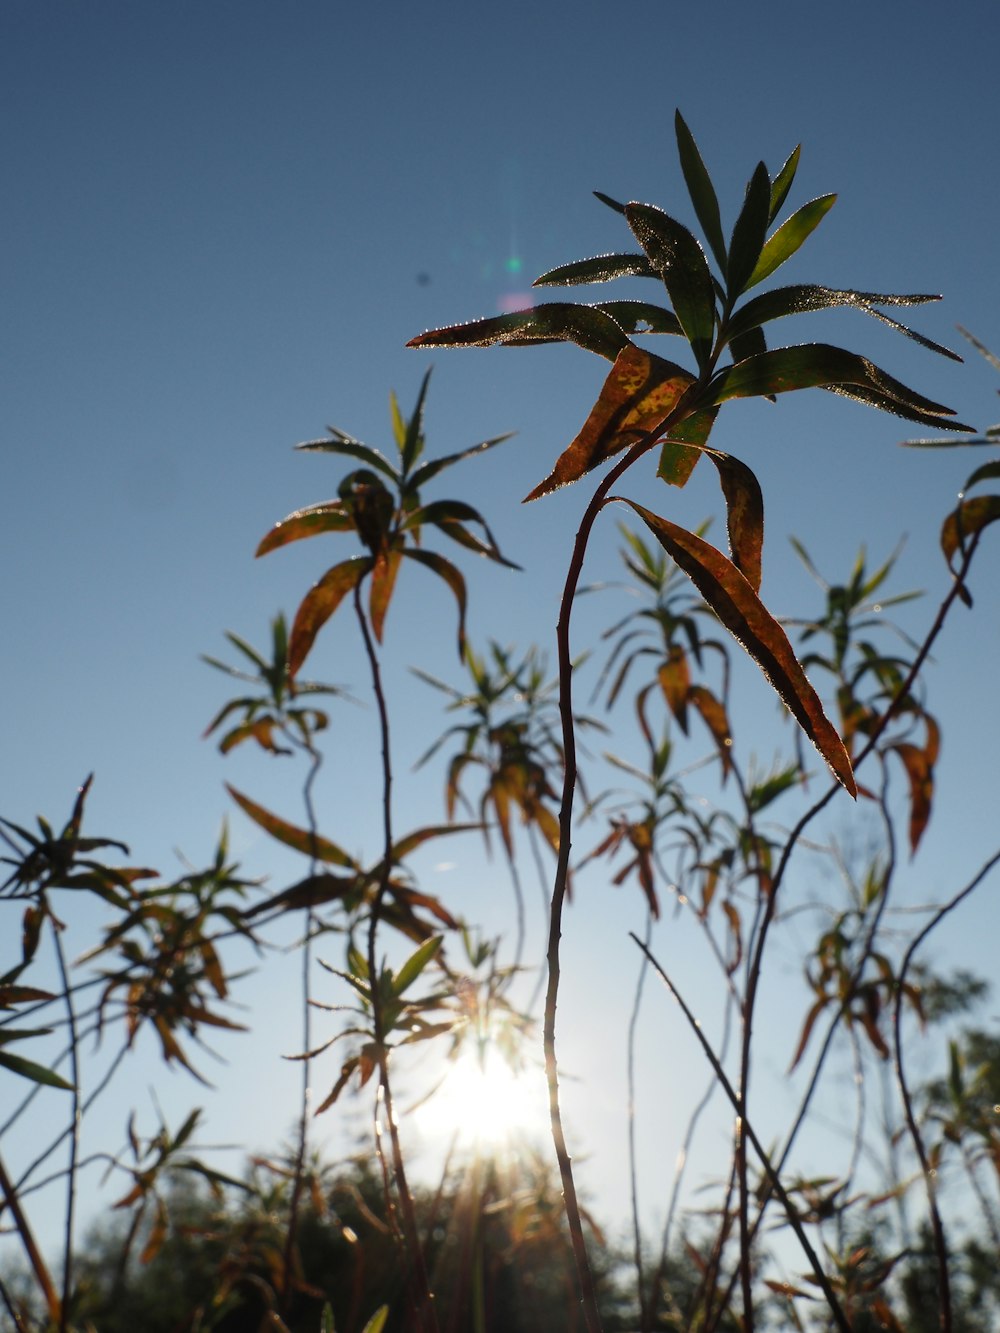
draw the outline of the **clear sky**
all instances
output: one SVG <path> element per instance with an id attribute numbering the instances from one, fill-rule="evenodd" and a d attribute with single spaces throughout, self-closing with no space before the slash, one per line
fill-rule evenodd
<path id="1" fill-rule="evenodd" d="M 477 567 L 470 622 L 473 641 L 548 642 L 583 487 L 518 507 L 583 421 L 607 367 L 576 347 L 438 353 L 404 349 L 416 332 L 524 304 L 531 278 L 556 264 L 629 245 L 621 223 L 590 192 L 653 202 L 691 222 L 672 139 L 675 106 L 692 126 L 730 220 L 759 158 L 775 170 L 797 141 L 804 145 L 794 202 L 835 190 L 840 200 L 787 277 L 870 290 L 943 292 L 944 302 L 913 313 L 917 328 L 955 346 L 957 321 L 998 348 L 996 4 L 887 3 L 682 5 L 669 0 L 349 5 L 297 0 L 144 3 L 5 0 L 0 13 L 2 180 L 0 419 L 4 451 L 0 554 L 5 635 L 0 813 L 19 822 L 66 816 L 78 782 L 95 769 L 90 829 L 129 841 L 136 859 L 178 874 L 177 853 L 205 862 L 225 813 L 248 874 L 297 875 L 225 800 L 225 778 L 295 818 L 294 791 L 262 757 L 221 758 L 198 736 L 227 691 L 197 655 L 222 652 L 225 628 L 263 645 L 271 615 L 293 609 L 310 582 L 349 547 L 312 542 L 254 564 L 255 544 L 278 517 L 333 494 L 344 469 L 332 458 L 294 455 L 290 447 L 334 424 L 371 443 L 391 448 L 386 399 L 393 386 L 407 409 L 430 363 L 429 448 L 446 453 L 509 429 L 518 437 L 441 485 L 479 506 L 524 574 Z M 842 578 L 863 539 L 878 561 L 908 532 L 897 588 L 926 587 L 930 600 L 905 618 L 915 632 L 948 587 L 936 531 L 972 464 L 969 455 L 900 452 L 906 424 L 822 393 L 727 409 L 716 440 L 756 468 L 769 510 L 763 596 L 780 615 L 816 605 L 785 538 L 794 531 L 829 575 Z M 957 887 L 992 848 L 996 833 L 996 691 L 988 689 L 997 651 L 996 538 L 985 539 L 972 617 L 959 609 L 931 683 L 945 735 L 940 812 L 914 876 L 913 900 Z M 620 1069 L 633 957 L 624 932 L 642 925 L 642 904 L 593 884 L 567 923 L 567 1012 L 589 1000 L 579 1040 L 567 1026 L 566 1064 L 582 1078 L 574 1114 L 581 1156 L 621 1137 Z M 394 605 L 387 627 L 390 687 L 399 710 L 400 825 L 440 818 L 438 787 L 407 772 L 440 725 L 436 699 L 406 675 L 409 664 L 455 679 L 453 606 L 421 571 L 406 571 L 413 609 Z M 982 428 L 996 419 L 996 375 L 975 355 L 961 368 L 856 315 L 838 313 L 789 333 L 849 345 Z M 213 1137 L 270 1147 L 292 1121 L 294 1078 L 274 1061 L 245 1062 L 234 1039 Z M 322 789 L 328 834 L 374 856 L 378 825 L 359 753 L 373 746 L 372 712 L 353 714 L 334 738 Z M 267 972 L 253 1015 L 276 1050 L 295 1050 L 293 973 Z M 984 899 L 948 935 L 952 956 L 988 970 L 998 918 Z M 330 631 L 311 660 L 312 674 L 366 691 L 356 648 Z M 682 495 L 655 490 L 662 513 L 692 524 L 721 508 L 707 477 Z M 624 1215 L 624 1176 L 618 1151 L 599 1153 L 583 1183 Z M 701 1082 L 696 1056 L 669 1047 L 665 998 L 645 1058 Z M 480 864 L 461 908 L 499 928 L 498 888 Z M 773 709 L 764 688 L 749 695 L 768 762 Z M 614 576 L 614 532 L 608 524 L 587 577 Z M 179 1077 L 168 1081 L 180 1107 L 201 1097 Z M 611 621 L 612 609 L 584 613 L 582 631 Z"/>

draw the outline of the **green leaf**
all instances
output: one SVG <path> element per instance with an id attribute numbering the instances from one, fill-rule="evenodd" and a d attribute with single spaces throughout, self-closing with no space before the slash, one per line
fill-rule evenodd
<path id="1" fill-rule="evenodd" d="M 332 438 L 304 442 L 296 445 L 295 449 L 303 451 L 328 452 L 359 459 L 389 478 L 398 485 L 400 481 L 400 474 L 378 450 L 363 444 L 333 427 L 328 427 Z"/>
<path id="2" fill-rule="evenodd" d="M 684 227 L 655 206 L 635 203 L 626 206 L 626 219 L 666 287 L 674 310 L 685 332 L 700 367 L 707 365 L 711 353 L 715 324 L 715 289 L 705 255 L 694 236 Z"/>
<path id="3" fill-rule="evenodd" d="M 600 396 L 578 435 L 559 457 L 552 471 L 525 499 L 532 500 L 578 479 L 613 455 L 638 442 L 670 418 L 684 393 L 695 379 L 682 368 L 628 343 L 619 355 L 601 390 Z"/>
<path id="4" fill-rule="evenodd" d="M 976 469 L 969 477 L 965 484 L 964 491 L 968 489 L 982 481 L 995 479 L 1000 477 L 1000 461 L 996 461 L 982 465 Z"/>
<path id="5" fill-rule="evenodd" d="M 389 1309 L 388 1305 L 382 1305 L 373 1315 L 366 1325 L 362 1333 L 382 1333 L 389 1313 Z"/>
<path id="6" fill-rule="evenodd" d="M 626 300 L 601 302 L 594 307 L 610 314 L 627 334 L 658 333 L 678 335 L 683 336 L 683 330 L 677 317 L 668 309 L 646 302 Z"/>
<path id="7" fill-rule="evenodd" d="M 395 391 L 390 391 L 390 413 L 395 441 L 398 449 L 402 453 L 407 433 L 407 423 L 402 414 Z"/>
<path id="8" fill-rule="evenodd" d="M 423 943 L 404 963 L 396 973 L 393 980 L 393 991 L 399 998 L 419 976 L 440 950 L 443 940 L 443 936 L 434 936 Z"/>
<path id="9" fill-rule="evenodd" d="M 765 165 L 759 163 L 748 185 L 743 206 L 733 229 L 726 272 L 728 294 L 731 304 L 748 285 L 762 254 L 765 243 L 769 212 L 771 183 Z"/>
<path id="10" fill-rule="evenodd" d="M 276 840 L 311 858 L 354 870 L 358 869 L 357 862 L 340 847 L 323 836 L 291 824 L 263 808 L 227 783 L 226 788 L 230 795 L 250 818 Z"/>
<path id="11" fill-rule="evenodd" d="M 438 346 L 488 346 L 496 344 L 521 345 L 558 341 L 571 341 L 586 349 L 613 361 L 628 340 L 619 325 L 602 310 L 586 305 L 566 303 L 552 303 L 465 324 L 450 326 L 429 331 L 411 340 L 407 345 L 411 347 Z"/>
<path id="12" fill-rule="evenodd" d="M 4 1051 L 0 1051 L 0 1066 L 8 1068 L 12 1072 L 28 1079 L 36 1083 L 69 1091 L 74 1091 L 73 1086 L 53 1071 L 25 1058 L 13 1055 Z"/>
<path id="13" fill-rule="evenodd" d="M 451 588 L 458 606 L 458 652 L 460 660 L 464 659 L 466 647 L 465 620 L 467 597 L 465 580 L 459 570 L 448 560 L 436 553 L 408 546 L 401 554 L 422 564 L 440 577 Z"/>
<path id="14" fill-rule="evenodd" d="M 921 304 L 941 299 L 935 295 L 920 294 L 910 295 L 883 294 L 834 289 L 811 284 L 773 289 L 749 301 L 734 314 L 729 325 L 729 340 L 731 344 L 755 328 L 777 318 L 834 307 L 847 307 L 860 310 L 931 350 L 958 362 L 962 360 L 955 352 L 900 323 L 874 307 L 881 305 L 897 306 Z"/>
<path id="15" fill-rule="evenodd" d="M 766 278 L 797 251 L 808 237 L 813 232 L 836 201 L 837 195 L 831 194 L 817 198 L 804 205 L 782 224 L 766 242 L 745 288 L 752 287 Z"/>
<path id="16" fill-rule="evenodd" d="M 735 397 L 761 396 L 812 387 L 824 387 L 910 419 L 960 430 L 972 429 L 962 424 L 938 419 L 953 415 L 952 410 L 911 390 L 863 357 L 828 344 L 815 343 L 780 348 L 763 353 L 720 370 L 707 387 L 708 405 L 720 403 Z"/>
<path id="17" fill-rule="evenodd" d="M 760 589 L 764 518 L 763 498 L 760 486 L 753 471 L 736 457 L 708 448 L 707 453 L 718 470 L 727 506 L 727 525 L 733 562 L 757 593 Z"/>
<path id="18" fill-rule="evenodd" d="M 443 470 L 467 458 L 480 454 L 513 437 L 513 433 L 509 432 L 489 439 L 452 454 L 429 461 L 421 465 L 407 481 L 403 492 L 405 496 L 416 495 L 421 487 Z"/>
<path id="19" fill-rule="evenodd" d="M 259 557 L 290 543 L 326 532 L 354 531 L 353 519 L 340 500 L 323 502 L 298 510 L 276 524 L 258 545 L 255 555 Z M 262 670 L 267 668 L 261 663 Z"/>
<path id="20" fill-rule="evenodd" d="M 721 272 L 726 273 L 727 257 L 717 196 L 710 177 L 693 137 L 680 112 L 675 111 L 675 131 L 680 162 L 690 197 L 700 224 Z"/>
<path id="21" fill-rule="evenodd" d="M 292 629 L 289 650 L 289 673 L 293 678 L 304 662 L 320 629 L 335 611 L 343 599 L 374 566 L 373 556 L 357 556 L 344 561 L 330 569 L 307 594 L 297 610 Z"/>
<path id="22" fill-rule="evenodd" d="M 797 145 L 781 168 L 771 187 L 771 194 L 769 218 L 769 223 L 773 222 L 781 208 L 793 183 L 796 174 L 801 152 L 801 145 Z"/>
<path id="23" fill-rule="evenodd" d="M 403 473 L 407 475 L 419 457 L 423 447 L 423 425 L 424 405 L 431 372 L 429 368 L 423 377 L 414 409 L 406 425 L 405 435 L 401 448 L 401 454 Z"/>
<path id="24" fill-rule="evenodd" d="M 634 276 L 654 278 L 658 276 L 645 254 L 632 254 L 610 253 L 572 262 L 550 270 L 534 280 L 532 286 L 565 286 L 607 282 L 621 277 Z"/>
<path id="25" fill-rule="evenodd" d="M 486 522 L 476 509 L 464 502 L 455 500 L 443 500 L 430 503 L 410 512 L 401 530 L 421 527 L 425 523 L 432 524 L 461 544 L 514 570 L 521 568 L 505 558 L 500 551 Z M 481 526 L 486 536 L 485 543 L 461 526 L 465 522 L 475 522 Z"/>
<path id="26" fill-rule="evenodd" d="M 840 736 L 824 714 L 820 700 L 805 675 L 782 628 L 764 607 L 753 588 L 732 562 L 704 540 L 628 500 L 618 496 L 610 497 L 628 505 L 640 516 L 669 555 L 690 578 L 721 621 L 751 655 L 840 782 L 853 797 L 857 792 L 850 761 Z"/>
<path id="27" fill-rule="evenodd" d="M 699 460 L 718 413 L 718 408 L 704 412 L 694 413 L 671 428 L 670 437 L 663 445 L 660 455 L 657 476 L 669 484 L 681 488 L 685 485 Z"/>

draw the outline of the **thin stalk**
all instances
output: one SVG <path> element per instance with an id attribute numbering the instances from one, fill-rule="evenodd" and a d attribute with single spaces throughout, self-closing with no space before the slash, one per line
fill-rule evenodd
<path id="1" fill-rule="evenodd" d="M 648 1333 L 649 1315 L 644 1278 L 637 1171 L 636 1118 L 635 1109 L 636 1095 L 636 1037 L 648 960 L 644 954 L 636 983 L 627 1041 L 627 1076 L 628 1098 L 627 1112 L 628 1130 L 628 1151 L 633 1234 L 633 1249 L 639 1307 L 640 1327 L 642 1333 Z M 644 947 L 648 948 L 651 941 L 652 925 L 652 912 L 647 910 Z"/>
<path id="2" fill-rule="evenodd" d="M 31 1268 L 44 1298 L 50 1322 L 58 1326 L 62 1324 L 61 1302 L 51 1275 L 34 1238 L 30 1225 L 23 1211 L 15 1188 L 0 1159 L 0 1186 L 6 1205 L 10 1210 Z"/>
<path id="3" fill-rule="evenodd" d="M 389 1079 L 388 1060 L 376 954 L 377 932 L 383 903 L 389 888 L 392 868 L 392 775 L 389 722 L 379 663 L 361 600 L 362 579 L 354 588 L 354 605 L 370 669 L 380 726 L 383 776 L 383 794 L 382 805 L 384 850 L 379 883 L 370 912 L 367 942 L 367 955 L 373 1026 L 379 1073 L 379 1086 L 383 1100 L 406 1242 L 416 1295 L 416 1312 L 420 1327 L 440 1333 L 419 1235 L 412 1196 L 409 1190 Z"/>
<path id="4" fill-rule="evenodd" d="M 59 933 L 60 929 L 49 911 L 45 895 L 41 894 L 41 900 L 46 912 L 53 921 L 53 938 L 61 984 L 65 998 L 70 1044 L 70 1069 L 72 1082 L 71 1129 L 69 1136 L 69 1158 L 67 1180 L 67 1196 L 64 1233 L 65 1252 L 63 1273 L 62 1296 L 58 1325 L 60 1333 L 67 1333 L 70 1301 L 72 1290 L 74 1226 L 75 1222 L 77 1172 L 80 1144 L 81 1112 L 79 1042 L 75 1010 L 71 993 L 65 955 Z"/>
<path id="5" fill-rule="evenodd" d="M 26 1326 L 8 1291 L 7 1287 L 2 1278 L 0 1278 L 0 1297 L 14 1325 L 16 1333 L 29 1333 Z"/>
<path id="6" fill-rule="evenodd" d="M 560 949 L 562 915 L 567 891 L 574 797 L 577 781 L 576 743 L 572 693 L 572 661 L 570 634 L 572 608 L 591 531 L 614 483 L 668 432 L 670 426 L 684 414 L 677 408 L 629 450 L 602 480 L 586 508 L 575 539 L 563 591 L 557 625 L 559 703 L 564 759 L 564 777 L 559 819 L 560 833 L 558 856 L 551 901 L 547 956 L 548 973 L 543 1028 L 543 1037 L 551 1131 L 560 1174 L 586 1332 L 601 1333 L 602 1327 L 589 1260 L 571 1161 L 562 1124 L 556 1044 L 556 1018 L 561 970 Z"/>
<path id="7" fill-rule="evenodd" d="M 824 1293 L 836 1326 L 841 1333 L 851 1333 L 851 1328 L 806 1233 L 798 1211 L 782 1185 L 768 1155 L 749 1122 L 744 1121 L 742 1131 L 755 1150 L 771 1185 L 782 1204 L 789 1222 L 806 1256 L 818 1284 Z M 712 1067 L 714 1073 L 736 1112 L 740 1115 L 740 1099 L 694 1015 L 665 971 L 634 932 L 629 932 L 632 939 L 645 955 L 681 1009 Z"/>
<path id="8" fill-rule="evenodd" d="M 936 1196 L 936 1171 L 931 1165 L 915 1115 L 903 1065 L 901 1019 L 906 975 L 915 952 L 942 920 L 975 891 L 1000 860 L 999 850 L 983 866 L 970 882 L 937 911 L 910 943 L 901 963 L 896 984 L 896 996 L 893 1017 L 894 1059 L 898 1084 L 907 1126 L 923 1172 L 938 1270 L 940 1302 L 940 1326 L 943 1333 L 952 1333 L 953 1323 L 947 1244 Z"/>
<path id="9" fill-rule="evenodd" d="M 308 1150 L 311 1107 L 311 1053 L 312 1047 L 311 996 L 312 942 L 316 921 L 314 907 L 306 907 L 302 965 L 302 1041 L 303 1045 L 301 1105 L 293 1183 L 289 1207 L 288 1225 L 284 1244 L 281 1307 L 287 1313 L 292 1291 L 292 1271 Z M 303 798 L 310 840 L 310 876 L 316 873 L 317 861 L 316 852 L 318 828 L 312 790 L 322 762 L 322 755 L 308 742 L 305 747 L 310 758 L 310 767 L 303 785 Z"/>

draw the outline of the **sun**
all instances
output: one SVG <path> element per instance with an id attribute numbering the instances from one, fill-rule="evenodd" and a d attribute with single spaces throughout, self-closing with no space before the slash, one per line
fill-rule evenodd
<path id="1" fill-rule="evenodd" d="M 531 1068 L 515 1072 L 497 1051 L 487 1050 L 482 1060 L 470 1053 L 460 1055 L 448 1069 L 439 1087 L 413 1114 L 423 1135 L 450 1140 L 457 1136 L 461 1142 L 492 1151 L 527 1140 L 538 1140 L 548 1129 L 545 1079 L 540 1069 Z"/>

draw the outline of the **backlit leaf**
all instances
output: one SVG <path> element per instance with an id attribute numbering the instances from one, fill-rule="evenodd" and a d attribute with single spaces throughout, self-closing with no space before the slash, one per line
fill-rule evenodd
<path id="1" fill-rule="evenodd" d="M 762 492 L 756 477 L 750 468 L 735 457 L 710 448 L 707 453 L 717 468 L 727 505 L 727 525 L 733 563 L 743 574 L 756 592 L 760 590 L 764 516 Z"/>
<path id="2" fill-rule="evenodd" d="M 402 550 L 395 546 L 377 557 L 374 562 L 370 589 L 369 612 L 373 631 L 378 642 L 382 642 L 385 616 L 390 602 L 401 560 Z"/>
<path id="3" fill-rule="evenodd" d="M 404 474 L 408 474 L 419 457 L 423 446 L 423 423 L 424 405 L 431 372 L 429 368 L 422 380 L 414 409 L 406 425 L 405 435 L 401 445 L 401 459 Z"/>
<path id="4" fill-rule="evenodd" d="M 813 232 L 836 201 L 837 195 L 830 194 L 811 201 L 800 208 L 779 227 L 765 243 L 754 268 L 746 284 L 747 289 L 765 279 L 797 251 L 808 237 Z"/>
<path id="5" fill-rule="evenodd" d="M 631 300 L 603 301 L 595 306 L 610 315 L 627 334 L 659 333 L 683 336 L 683 330 L 677 317 L 668 309 L 651 303 Z"/>
<path id="6" fill-rule="evenodd" d="M 297 610 L 290 637 L 288 671 L 293 678 L 304 662 L 319 631 L 347 595 L 373 567 L 374 561 L 371 556 L 357 556 L 343 561 L 326 572 L 305 597 Z"/>
<path id="7" fill-rule="evenodd" d="M 331 437 L 297 444 L 295 448 L 302 451 L 328 452 L 359 459 L 383 474 L 398 484 L 400 479 L 398 471 L 379 451 L 356 440 L 335 428 L 330 427 Z"/>
<path id="8" fill-rule="evenodd" d="M 946 429 L 972 429 L 944 418 L 952 416 L 952 410 L 908 388 L 865 358 L 830 344 L 813 343 L 775 349 L 722 369 L 709 384 L 707 391 L 710 403 L 719 403 L 735 397 L 763 396 L 812 387 L 824 387 L 913 420 L 935 423 Z"/>
<path id="9" fill-rule="evenodd" d="M 933 762 L 925 749 L 909 742 L 899 742 L 888 748 L 899 756 L 905 768 L 910 788 L 910 805 L 909 838 L 911 854 L 915 853 L 930 817 L 934 790 L 934 779 Z"/>
<path id="10" fill-rule="evenodd" d="M 1000 518 L 1000 496 L 983 496 L 964 501 L 946 518 L 942 527 L 940 542 L 946 560 L 953 573 L 955 572 L 954 558 L 957 552 L 964 549 L 966 541 L 980 532 L 987 526 Z M 971 605 L 971 596 L 963 586 L 960 590 L 960 595 L 967 605 Z"/>
<path id="11" fill-rule="evenodd" d="M 705 255 L 694 236 L 684 227 L 655 206 L 633 203 L 626 206 L 626 218 L 654 268 L 664 281 L 674 310 L 691 345 L 699 366 L 705 366 L 710 355 L 715 325 L 715 289 Z"/>
<path id="12" fill-rule="evenodd" d="M 709 730 L 718 749 L 723 771 L 723 779 L 727 777 L 732 767 L 732 741 L 728 718 L 723 704 L 705 687 L 698 684 L 692 684 L 688 692 L 688 703 L 698 711 Z"/>
<path id="13" fill-rule="evenodd" d="M 981 466 L 974 471 L 966 481 L 964 489 L 967 490 L 982 481 L 1000 478 L 1000 461 L 995 461 Z"/>
<path id="14" fill-rule="evenodd" d="M 452 454 L 431 460 L 421 465 L 408 480 L 405 490 L 405 494 L 414 494 L 424 485 L 441 471 L 465 459 L 485 452 L 512 437 L 512 433 L 508 432 L 500 436 L 489 439 Z"/>
<path id="15" fill-rule="evenodd" d="M 793 183 L 796 174 L 801 152 L 801 145 L 797 145 L 783 165 L 772 185 L 770 205 L 769 222 L 773 222 L 781 208 Z"/>
<path id="16" fill-rule="evenodd" d="M 646 255 L 612 253 L 572 262 L 550 270 L 533 281 L 533 287 L 556 285 L 563 286 L 604 282 L 627 276 L 640 276 L 654 278 L 658 275 Z"/>
<path id="17" fill-rule="evenodd" d="M 694 446 L 703 446 L 707 440 L 718 413 L 718 407 L 707 411 L 694 413 L 671 428 L 670 437 L 663 445 L 660 453 L 657 476 L 669 484 L 681 488 L 686 484 L 699 460 L 703 450 Z"/>
<path id="18" fill-rule="evenodd" d="M 551 474 L 525 498 L 533 500 L 581 477 L 611 456 L 636 443 L 667 420 L 694 378 L 680 367 L 628 343 L 619 355 L 583 428 L 559 458 Z"/>
<path id="19" fill-rule="evenodd" d="M 735 565 L 703 539 L 624 498 L 612 497 L 632 507 L 678 566 L 687 574 L 719 618 L 756 661 L 772 685 L 843 786 L 856 797 L 856 787 L 850 761 L 840 737 L 824 713 L 819 698 L 806 677 L 781 626 L 771 617 L 752 587 Z"/>
<path id="20" fill-rule="evenodd" d="M 771 183 L 765 166 L 760 162 L 749 183 L 743 205 L 733 229 L 726 271 L 728 294 L 731 302 L 749 285 L 751 277 L 761 257 L 765 242 L 769 213 Z"/>
<path id="21" fill-rule="evenodd" d="M 451 588 L 458 606 L 458 651 L 460 659 L 464 659 L 466 647 L 465 620 L 467 597 L 465 580 L 459 570 L 448 560 L 436 553 L 411 546 L 403 550 L 403 555 L 424 565 L 441 578 Z"/>
<path id="22" fill-rule="evenodd" d="M 612 361 L 627 342 L 626 335 L 611 316 L 593 306 L 564 303 L 551 303 L 468 323 L 431 330 L 411 340 L 407 345 L 413 347 L 438 346 L 488 346 L 497 344 L 520 345 L 558 341 L 571 341 Z"/>
<path id="23" fill-rule="evenodd" d="M 719 208 L 716 192 L 692 134 L 678 110 L 675 114 L 675 131 L 680 162 L 685 180 L 698 220 L 721 271 L 726 271 L 727 258 Z"/>
<path id="24" fill-rule="evenodd" d="M 40 1065 L 35 1062 L 9 1053 L 5 1051 L 0 1051 L 0 1066 L 8 1069 L 12 1072 L 28 1079 L 33 1082 L 73 1092 L 73 1086 L 55 1072 Z"/>
<path id="25" fill-rule="evenodd" d="M 403 530 L 418 528 L 425 523 L 434 525 L 459 543 L 512 569 L 521 568 L 503 556 L 486 522 L 476 509 L 463 501 L 451 500 L 434 501 L 410 512 L 402 526 Z M 466 522 L 476 522 L 483 530 L 486 540 L 482 541 L 462 526 Z"/>
<path id="26" fill-rule="evenodd" d="M 442 942 L 442 936 L 435 936 L 425 942 L 407 959 L 394 976 L 393 989 L 396 996 L 401 996 L 420 975 L 440 950 Z"/>
<path id="27" fill-rule="evenodd" d="M 308 857 L 324 862 L 356 870 L 358 864 L 346 852 L 325 837 L 293 825 L 261 807 L 227 783 L 227 791 L 248 816 L 252 820 L 278 841 L 293 848 Z"/>

